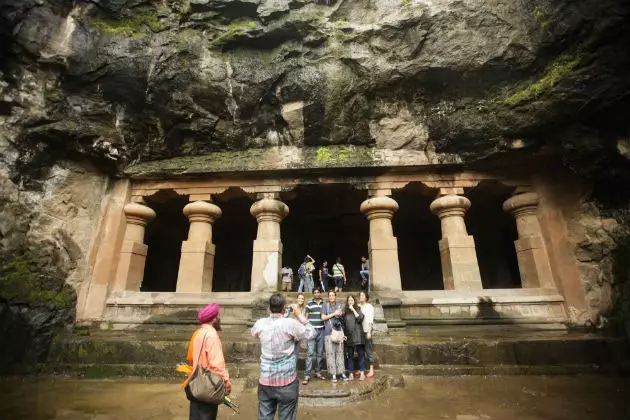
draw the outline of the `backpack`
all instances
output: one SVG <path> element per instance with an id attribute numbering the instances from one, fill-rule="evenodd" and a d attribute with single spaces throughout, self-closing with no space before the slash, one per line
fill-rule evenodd
<path id="1" fill-rule="evenodd" d="M 298 269 L 298 271 L 297 272 L 299 277 L 305 277 L 307 273 L 306 272 L 306 263 L 302 263 Z"/>

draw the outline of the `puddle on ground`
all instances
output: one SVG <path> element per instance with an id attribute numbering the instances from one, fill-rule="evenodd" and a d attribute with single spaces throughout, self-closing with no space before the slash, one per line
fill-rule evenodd
<path id="1" fill-rule="evenodd" d="M 531 420 L 553 419 L 558 420 L 618 420 L 628 418 L 630 387 L 628 378 L 585 375 L 581 376 L 530 376 L 406 377 L 404 388 L 388 389 L 374 399 L 352 403 L 339 407 L 318 407 L 300 406 L 298 418 L 328 420 L 342 416 L 344 420 L 389 419 L 401 419 L 504 420 L 508 419 Z M 175 382 L 127 380 L 87 380 L 59 378 L 0 379 L 1 398 L 0 419 L 57 420 L 188 419 L 188 403 L 183 393 Z M 219 410 L 219 419 L 255 419 L 257 415 L 256 389 L 244 387 L 246 381 L 236 380 L 234 386 L 234 400 L 240 405 L 241 413 L 237 415 L 225 406 Z M 320 383 L 318 387 L 325 387 L 327 383 Z M 339 383 L 336 387 L 347 386 Z"/>

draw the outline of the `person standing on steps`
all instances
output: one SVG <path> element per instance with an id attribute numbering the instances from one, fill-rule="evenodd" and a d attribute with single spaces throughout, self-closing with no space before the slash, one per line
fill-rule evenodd
<path id="1" fill-rule="evenodd" d="M 297 292 L 307 291 L 305 292 L 311 293 L 313 288 L 313 278 L 312 273 L 315 269 L 314 266 L 315 260 L 308 254 L 298 269 L 298 276 L 300 280 L 300 284 Z"/>
<path id="2" fill-rule="evenodd" d="M 374 321 L 374 309 L 373 305 L 369 303 L 369 293 L 363 290 L 359 295 L 359 305 L 364 316 L 362 321 L 362 325 L 364 336 L 365 354 L 369 367 L 369 371 L 366 376 L 369 378 L 374 376 L 374 364 L 375 360 L 374 355 L 374 350 L 372 337 Z"/>
<path id="3" fill-rule="evenodd" d="M 343 329 L 342 322 L 343 313 L 341 303 L 336 301 L 336 293 L 332 290 L 328 290 L 328 302 L 325 302 L 322 308 L 322 319 L 325 323 L 325 342 L 327 369 L 333 383 L 336 383 L 339 377 L 346 382 L 348 379 L 345 374 L 344 351 L 344 346 L 343 342 L 338 343 L 332 341 L 332 333 L 333 329 L 338 330 Z"/>
<path id="4" fill-rule="evenodd" d="M 222 349 L 222 345 L 218 333 L 221 329 L 219 311 L 219 304 L 213 303 L 208 305 L 198 313 L 197 318 L 201 325 L 193 334 L 190 340 L 188 350 L 187 361 L 194 371 L 198 365 L 211 370 L 218 374 L 224 381 L 226 395 L 230 395 L 231 389 L 230 378 L 225 366 L 225 361 Z M 186 381 L 185 388 L 186 398 L 190 401 L 189 420 L 216 420 L 218 411 L 218 405 L 203 402 L 194 398 Z"/>
<path id="5" fill-rule="evenodd" d="M 286 266 L 281 269 L 282 282 L 282 286 L 281 290 L 285 292 L 290 292 L 292 289 L 293 275 L 293 271 L 291 267 L 286 267 Z"/>
<path id="6" fill-rule="evenodd" d="M 327 261 L 323 261 L 322 266 L 319 271 L 319 277 L 321 288 L 321 292 L 326 292 L 326 284 L 328 284 L 329 278 L 333 277 L 329 274 L 328 263 Z"/>
<path id="7" fill-rule="evenodd" d="M 360 381 L 365 379 L 364 338 L 362 323 L 364 316 L 353 295 L 348 295 L 344 311 L 344 331 L 346 338 L 345 346 L 347 355 L 348 376 L 349 380 L 353 380 L 355 376 L 354 373 L 354 357 L 355 349 L 358 356 L 359 373 L 358 377 Z"/>
<path id="8" fill-rule="evenodd" d="M 365 256 L 361 256 L 361 266 L 360 275 L 362 279 L 361 287 L 369 292 L 370 290 L 370 280 L 369 261 Z"/>
<path id="9" fill-rule="evenodd" d="M 324 326 L 324 322 L 322 319 L 322 307 L 324 303 L 321 297 L 320 290 L 316 287 L 313 291 L 313 299 L 306 304 L 308 318 L 315 331 L 315 336 L 308 341 L 307 354 L 305 364 L 305 376 L 302 384 L 307 385 L 310 381 L 313 362 L 312 359 L 314 355 L 316 357 L 315 376 L 319 379 L 326 379 L 321 373 L 323 358 L 325 337 Z"/>
<path id="10" fill-rule="evenodd" d="M 295 349 L 300 340 L 313 338 L 315 332 L 313 327 L 304 316 L 298 314 L 297 319 L 283 316 L 286 308 L 286 302 L 284 296 L 279 293 L 274 293 L 269 300 L 270 317 L 257 320 L 251 331 L 252 336 L 260 340 L 261 346 L 260 371 L 258 390 L 258 420 L 273 420 L 277 411 L 279 420 L 296 420 L 299 390 L 299 382 L 297 378 L 297 359 Z"/>
<path id="11" fill-rule="evenodd" d="M 333 266 L 333 277 L 335 284 L 335 292 L 342 292 L 343 287 L 347 280 L 346 277 L 346 273 L 344 267 L 341 263 L 341 258 L 337 257 L 335 264 Z"/>

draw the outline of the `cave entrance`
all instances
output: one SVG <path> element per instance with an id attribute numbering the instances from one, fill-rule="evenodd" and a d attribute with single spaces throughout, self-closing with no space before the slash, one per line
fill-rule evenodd
<path id="1" fill-rule="evenodd" d="M 222 216 L 216 220 L 213 226 L 213 242 L 216 247 L 214 263 L 213 285 L 212 290 L 216 292 L 250 292 L 253 248 L 253 242 L 256 237 L 257 227 L 256 219 L 250 213 L 250 208 L 254 200 L 239 188 L 230 188 L 223 193 L 213 197 L 214 203 L 222 209 Z"/>
<path id="2" fill-rule="evenodd" d="M 171 190 L 162 190 L 152 196 L 146 198 L 147 205 L 156 212 L 156 218 L 147 225 L 145 237 L 145 242 L 148 247 L 144 276 L 140 290 L 144 292 L 174 292 L 176 288 L 181 252 L 182 241 L 186 240 L 188 234 L 189 222 L 183 212 L 184 206 L 188 204 L 188 197 L 179 195 Z"/>
<path id="3" fill-rule="evenodd" d="M 325 259 L 331 268 L 336 258 L 340 257 L 345 269 L 348 282 L 344 290 L 360 290 L 360 258 L 367 255 L 367 244 L 369 237 L 369 228 L 367 219 L 360 211 L 360 205 L 367 197 L 367 191 L 360 191 L 347 184 L 321 184 L 319 185 L 300 185 L 290 192 L 282 193 L 282 199 L 289 207 L 290 213 L 282 223 L 283 265 L 291 267 L 294 273 L 294 280 L 292 290 L 297 290 L 299 283 L 297 269 L 308 253 L 316 260 L 316 269 L 314 273 L 314 284 L 319 285 L 319 269 Z M 324 283 L 328 291 L 329 283 Z"/>
<path id="4" fill-rule="evenodd" d="M 513 189 L 497 182 L 486 182 L 481 182 L 478 186 L 467 191 L 466 196 L 471 200 L 471 206 L 465 217 L 466 224 L 469 234 L 474 237 L 476 251 L 483 287 L 485 289 L 520 288 L 521 283 L 514 242 L 517 238 L 516 224 L 512 216 L 502 211 L 502 204 L 510 196 Z"/>
<path id="5" fill-rule="evenodd" d="M 439 218 L 430 211 L 430 204 L 438 193 L 433 189 L 429 188 L 418 182 L 411 182 L 402 189 L 393 192 L 392 198 L 398 202 L 400 208 L 394 215 L 392 222 L 395 235 L 398 241 L 398 251 L 402 286 L 402 290 L 444 290 L 439 246 L 438 242 L 441 238 L 441 228 Z"/>

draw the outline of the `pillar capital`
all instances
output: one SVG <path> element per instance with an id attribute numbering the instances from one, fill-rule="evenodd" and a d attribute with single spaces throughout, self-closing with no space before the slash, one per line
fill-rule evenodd
<path id="1" fill-rule="evenodd" d="M 268 221 L 281 222 L 289 213 L 289 209 L 287 205 L 281 201 L 269 198 L 263 198 L 252 205 L 249 212 L 256 218 L 258 222 Z"/>
<path id="2" fill-rule="evenodd" d="M 539 202 L 539 197 L 537 193 L 531 192 L 527 192 L 512 196 L 503 203 L 503 210 L 512 214 L 516 217 L 523 215 L 531 215 L 536 213 Z"/>
<path id="3" fill-rule="evenodd" d="M 127 223 L 137 225 L 139 225 L 143 227 L 147 225 L 149 221 L 153 220 L 157 216 L 154 210 L 147 206 L 139 203 L 130 202 L 124 206 L 123 210 L 127 219 Z"/>
<path id="4" fill-rule="evenodd" d="M 439 197 L 432 202 L 429 209 L 441 219 L 446 217 L 455 216 L 463 217 L 472 204 L 469 199 L 463 196 L 450 194 Z"/>
<path id="5" fill-rule="evenodd" d="M 368 220 L 383 218 L 391 219 L 393 215 L 399 208 L 398 203 L 392 198 L 385 196 L 377 196 L 368 199 L 363 202 L 360 207 L 361 212 L 367 215 Z"/>
<path id="6" fill-rule="evenodd" d="M 183 210 L 183 214 L 192 222 L 199 222 L 212 223 L 222 215 L 221 209 L 217 206 L 211 203 L 204 201 L 197 201 L 189 203 L 185 206 Z"/>

